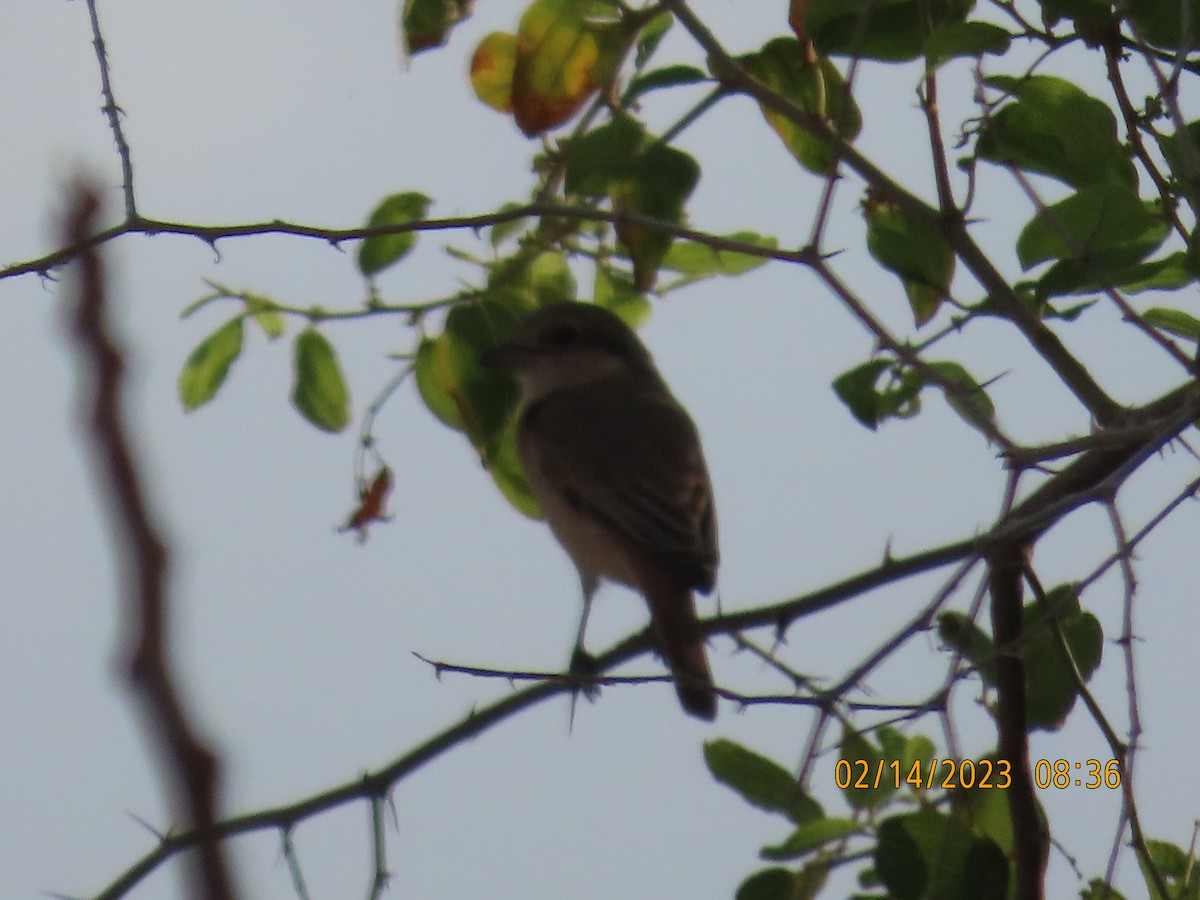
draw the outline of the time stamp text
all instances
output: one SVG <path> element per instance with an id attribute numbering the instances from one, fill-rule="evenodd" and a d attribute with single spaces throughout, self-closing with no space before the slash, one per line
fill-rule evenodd
<path id="1" fill-rule="evenodd" d="M 1009 760 L 934 759 L 904 763 L 897 760 L 840 759 L 835 766 L 835 783 L 839 789 L 870 789 L 911 787 L 917 789 L 1006 789 L 1012 784 L 1012 769 Z M 1038 759 L 1033 766 L 1033 783 L 1040 789 L 1063 789 L 1075 787 L 1091 790 L 1102 789 L 1116 790 L 1122 785 L 1121 761 L 1091 759 L 1080 761 Z"/>

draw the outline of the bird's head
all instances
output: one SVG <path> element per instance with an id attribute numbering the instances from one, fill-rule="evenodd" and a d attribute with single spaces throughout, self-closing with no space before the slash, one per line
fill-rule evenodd
<path id="1" fill-rule="evenodd" d="M 561 302 L 548 305 L 532 313 L 519 323 L 506 340 L 486 353 L 482 362 L 492 368 L 510 372 L 520 385 L 525 403 L 533 402 L 545 395 L 566 388 L 588 385 L 607 380 L 649 375 L 658 378 L 651 356 L 634 332 L 614 313 L 597 305 L 574 302 Z"/>

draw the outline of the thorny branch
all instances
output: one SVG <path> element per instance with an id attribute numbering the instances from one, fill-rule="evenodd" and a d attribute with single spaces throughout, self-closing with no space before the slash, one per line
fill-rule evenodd
<path id="1" fill-rule="evenodd" d="M 106 46 L 101 29 L 96 4 L 97 0 L 87 0 L 87 4 L 93 36 L 93 43 L 99 67 L 102 94 L 104 99 L 102 111 L 108 119 L 121 165 L 126 218 L 130 222 L 138 220 L 138 215 L 136 203 L 131 149 L 125 137 L 121 119 L 123 112 L 116 100 L 112 86 Z"/>
<path id="2" fill-rule="evenodd" d="M 89 438 L 98 481 L 107 498 L 123 585 L 120 592 L 125 602 L 121 617 L 125 632 L 129 686 L 143 705 L 147 731 L 158 752 L 162 774 L 173 804 L 188 829 L 208 830 L 218 819 L 219 766 L 214 752 L 198 738 L 174 684 L 169 647 L 168 551 L 153 522 L 122 410 L 124 356 L 108 332 L 107 305 L 103 267 L 98 250 L 91 249 L 80 254 L 78 269 L 79 296 L 74 317 L 74 336 L 78 345 L 82 388 L 91 405 Z M 235 894 L 222 843 L 211 838 L 195 841 L 194 877 L 187 880 L 193 896 L 207 900 L 232 900 Z M 69 243 L 85 244 L 101 208 L 97 191 L 81 181 L 73 189 L 65 233 Z"/>

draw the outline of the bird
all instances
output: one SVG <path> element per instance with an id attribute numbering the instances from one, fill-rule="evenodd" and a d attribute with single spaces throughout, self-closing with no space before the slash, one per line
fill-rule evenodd
<path id="1" fill-rule="evenodd" d="M 715 585 L 719 556 L 713 489 L 696 426 L 658 372 L 651 355 L 634 331 L 613 312 L 592 303 L 561 301 L 542 306 L 517 323 L 506 339 L 484 354 L 485 366 L 507 372 L 517 381 L 516 447 L 531 490 L 552 532 L 578 569 L 584 605 L 572 659 L 572 672 L 579 674 L 590 660 L 582 644 L 593 597 L 602 579 L 623 584 L 639 592 L 648 604 L 652 636 L 672 675 L 681 706 L 692 716 L 711 722 L 717 714 L 717 696 L 696 612 L 693 591 L 709 594 Z"/>

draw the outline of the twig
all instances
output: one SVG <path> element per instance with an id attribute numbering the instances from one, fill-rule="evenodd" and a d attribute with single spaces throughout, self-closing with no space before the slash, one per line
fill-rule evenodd
<path id="1" fill-rule="evenodd" d="M 386 796 L 374 796 L 370 803 L 372 832 L 372 858 L 373 866 L 367 900 L 378 900 L 386 890 L 390 880 L 390 874 L 388 870 L 385 838 L 386 832 L 383 813 L 387 802 Z"/>
<path id="2" fill-rule="evenodd" d="M 124 357 L 107 331 L 104 273 L 99 253 L 93 249 L 79 255 L 79 297 L 74 320 L 74 334 L 79 350 L 82 383 L 91 403 L 90 439 L 97 480 L 108 501 L 115 547 L 125 584 L 120 593 L 125 602 L 121 615 L 127 649 L 129 687 L 141 702 L 149 736 L 158 752 L 162 775 L 176 810 L 190 828 L 206 831 L 217 821 L 218 760 L 212 750 L 198 739 L 173 682 L 169 653 L 168 550 L 153 523 L 121 408 Z M 210 838 L 198 841 L 193 876 L 187 879 L 191 894 L 210 900 L 231 900 L 236 894 L 220 841 Z M 85 245 L 101 209 L 98 191 L 81 181 L 74 188 L 65 237 L 72 244 Z"/>
<path id="3" fill-rule="evenodd" d="M 791 121 L 825 144 L 848 166 L 911 216 L 938 229 L 959 257 L 1007 317 L 1100 424 L 1107 425 L 1119 419 L 1122 413 L 1120 405 L 1105 393 L 1087 370 L 1066 348 L 1054 333 L 1030 310 L 1025 306 L 1004 277 L 970 236 L 961 216 L 947 217 L 904 188 L 840 136 L 819 116 L 807 111 L 791 100 L 753 78 L 729 53 L 683 0 L 664 0 L 664 4 L 706 52 L 712 69 L 724 83 Z"/>
<path id="4" fill-rule="evenodd" d="M 1009 166 L 1009 172 L 1020 186 L 1038 213 L 1047 223 L 1056 236 L 1070 252 L 1072 256 L 1096 282 L 1098 290 L 1110 299 L 1123 316 L 1163 350 L 1191 375 L 1197 375 L 1197 364 L 1178 348 L 1164 333 L 1147 322 L 1129 303 L 1090 260 L 1088 251 L 1068 230 L 1037 193 L 1027 175 L 1016 166 Z"/>
<path id="5" fill-rule="evenodd" d="M 281 850 L 298 900 L 312 900 L 300 865 L 297 852 L 292 838 L 293 830 L 291 826 L 281 829 Z"/>
<path id="6" fill-rule="evenodd" d="M 117 103 L 112 87 L 107 52 L 100 25 L 95 0 L 86 0 L 93 34 L 93 44 L 99 65 L 102 95 L 104 99 L 102 110 L 108 120 L 114 139 L 121 164 L 126 221 L 131 223 L 139 219 L 135 199 L 134 179 L 130 147 L 125 137 L 121 123 L 122 109 Z"/>
<path id="7" fill-rule="evenodd" d="M 473 230 L 530 217 L 554 218 L 619 225 L 636 225 L 696 242 L 714 249 L 781 261 L 802 263 L 807 261 L 807 253 L 789 251 L 715 235 L 666 220 L 630 211 L 615 211 L 552 202 L 535 202 L 523 206 L 477 215 L 415 220 L 394 224 L 345 228 L 327 228 L 279 220 L 223 225 L 203 225 L 144 218 L 121 224 L 88 236 L 77 243 L 66 245 L 41 257 L 0 268 L 0 280 L 27 274 L 47 275 L 85 250 L 131 234 L 151 235 L 172 234 L 196 238 L 212 246 L 222 239 L 252 236 L 285 235 L 321 240 L 335 247 L 345 242 L 402 233 L 450 230 Z"/>

